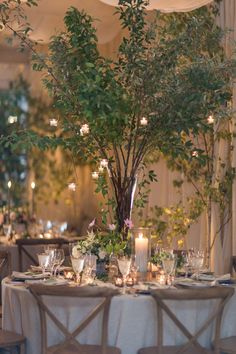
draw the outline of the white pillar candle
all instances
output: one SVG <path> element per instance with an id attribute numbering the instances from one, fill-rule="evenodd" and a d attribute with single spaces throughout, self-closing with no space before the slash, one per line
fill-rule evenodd
<path id="1" fill-rule="evenodd" d="M 140 233 L 138 238 L 135 239 L 135 251 L 136 259 L 135 259 L 137 267 L 139 272 L 145 272 L 147 271 L 148 257 L 148 240 L 147 238 L 143 238 L 143 235 L 144 234 Z"/>

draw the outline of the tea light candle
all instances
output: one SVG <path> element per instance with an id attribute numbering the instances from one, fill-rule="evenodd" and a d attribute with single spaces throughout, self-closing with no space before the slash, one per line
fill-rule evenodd
<path id="1" fill-rule="evenodd" d="M 92 177 L 95 181 L 96 180 L 100 177 L 99 176 L 98 172 L 94 171 L 96 172 L 92 172 Z"/>
<path id="2" fill-rule="evenodd" d="M 141 126 L 146 126 L 148 123 L 148 121 L 146 117 L 142 117 L 144 118 L 141 118 L 140 122 Z"/>
<path id="3" fill-rule="evenodd" d="M 69 271 L 65 270 L 64 273 L 64 277 L 67 279 L 73 279 L 74 275 L 74 272 L 73 271 Z"/>
<path id="4" fill-rule="evenodd" d="M 165 285 L 166 283 L 166 278 L 164 274 L 161 274 L 159 278 L 159 281 L 160 285 Z"/>
<path id="5" fill-rule="evenodd" d="M 118 277 L 115 279 L 115 285 L 121 287 L 123 286 L 123 279 Z"/>
<path id="6" fill-rule="evenodd" d="M 134 281 L 132 277 L 130 276 L 128 276 L 126 280 L 126 285 L 129 286 L 133 286 L 134 285 Z"/>
<path id="7" fill-rule="evenodd" d="M 135 248 L 136 262 L 139 272 L 145 272 L 147 271 L 148 257 L 148 240 L 147 238 L 143 238 L 143 234 L 141 233 L 140 233 L 138 238 L 135 239 Z"/>

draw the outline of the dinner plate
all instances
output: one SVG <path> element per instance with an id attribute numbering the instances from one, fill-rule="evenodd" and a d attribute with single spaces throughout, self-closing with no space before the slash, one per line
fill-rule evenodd
<path id="1" fill-rule="evenodd" d="M 182 281 L 184 282 L 179 282 L 175 283 L 175 286 L 178 287 L 178 286 L 184 288 L 205 288 L 210 287 L 213 285 L 209 282 L 210 283 L 203 281 L 205 282 L 193 282 L 195 281 L 190 282 Z"/>

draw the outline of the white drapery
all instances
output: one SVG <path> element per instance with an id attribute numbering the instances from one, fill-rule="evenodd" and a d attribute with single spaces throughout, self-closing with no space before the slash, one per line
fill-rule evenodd
<path id="1" fill-rule="evenodd" d="M 152 10 L 156 9 L 161 11 L 162 12 L 184 12 L 191 11 L 198 8 L 208 4 L 213 1 L 211 0 L 150 0 L 149 7 L 148 5 L 148 10 Z M 99 0 L 102 2 L 109 5 L 113 6 L 117 6 L 118 4 L 118 0 Z"/>

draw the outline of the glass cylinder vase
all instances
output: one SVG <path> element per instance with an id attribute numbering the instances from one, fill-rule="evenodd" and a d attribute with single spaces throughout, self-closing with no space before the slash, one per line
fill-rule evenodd
<path id="1" fill-rule="evenodd" d="M 150 259 L 151 253 L 151 244 L 150 240 L 151 236 L 151 231 L 149 228 L 139 227 L 140 228 L 135 228 L 131 229 L 132 249 L 132 254 L 135 258 L 135 263 L 140 273 L 143 274 L 147 273 L 148 269 L 148 263 Z"/>

